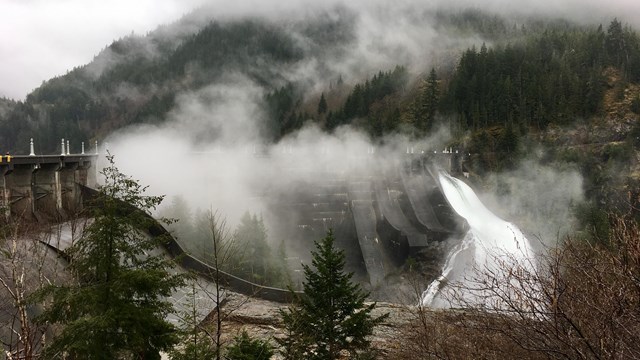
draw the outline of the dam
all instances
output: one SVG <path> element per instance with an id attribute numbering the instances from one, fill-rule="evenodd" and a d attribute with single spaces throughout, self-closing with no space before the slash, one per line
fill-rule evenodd
<path id="1" fill-rule="evenodd" d="M 440 185 L 432 170 L 436 167 L 454 171 L 460 160 L 451 152 L 414 154 L 408 151 L 396 157 L 392 166 L 378 167 L 380 159 L 373 155 L 356 159 L 361 166 L 355 171 L 331 170 L 308 172 L 298 177 L 295 183 L 287 183 L 286 191 L 271 188 L 268 182 L 256 187 L 256 193 L 262 193 L 271 210 L 264 213 L 265 219 L 272 227 L 272 236 L 286 238 L 288 247 L 307 250 L 330 229 L 334 230 L 337 246 L 345 251 L 348 270 L 356 273 L 354 279 L 370 289 L 383 288 L 389 275 L 397 272 L 408 258 L 430 251 L 435 245 L 465 232 L 466 222 L 453 211 L 442 193 Z M 97 180 L 99 154 L 71 153 L 62 141 L 62 153 L 53 155 L 29 155 L 3 156 L 0 165 L 2 171 L 1 194 L 2 222 L 15 221 L 37 223 L 47 226 L 72 219 L 94 195 Z M 64 230 L 48 238 L 45 236 L 35 243 L 46 262 L 29 270 L 43 269 L 46 276 L 71 276 L 64 271 L 67 258 L 65 251 L 73 240 L 72 230 Z M 221 276 L 225 288 L 238 293 L 280 302 L 291 302 L 291 291 L 258 285 L 225 273 Z M 195 271 L 205 283 L 211 284 L 212 267 L 189 253 L 173 238 L 161 251 L 166 256 L 177 260 L 177 271 Z M 12 343 L 12 327 L 18 326 L 12 298 L 5 294 L 0 297 L 0 324 L 4 324 L 0 337 L 6 343 Z M 152 236 L 167 236 L 169 232 L 156 222 L 152 228 L 141 230 Z M 183 289 L 176 292 L 174 302 L 177 307 L 186 294 Z M 28 282 L 37 287 L 38 272 L 28 273 Z M 3 271 L 9 271 L 11 263 L 3 260 L 0 264 Z M 299 257 L 300 262 L 310 263 L 310 255 Z M 26 256 L 27 263 L 35 263 L 39 259 Z M 204 317 L 208 313 L 204 310 L 199 316 Z"/>
<path id="2" fill-rule="evenodd" d="M 315 160 L 308 155 L 293 161 L 290 168 L 281 170 L 289 176 L 284 186 L 266 182 L 256 182 L 253 189 L 266 205 L 262 212 L 272 237 L 283 240 L 288 249 L 299 256 L 299 262 L 309 263 L 314 241 L 324 237 L 329 229 L 333 229 L 338 246 L 345 250 L 348 269 L 356 274 L 356 280 L 373 288 L 382 284 L 388 275 L 397 271 L 409 257 L 414 257 L 456 234 L 464 233 L 465 221 L 452 210 L 442 193 L 433 170 L 437 168 L 454 173 L 461 173 L 464 159 L 461 153 L 452 149 L 440 151 L 416 151 L 408 146 L 406 153 L 394 154 L 392 162 L 387 156 L 384 160 L 371 149 L 368 154 L 352 158 L 349 168 L 334 168 L 330 162 L 324 169 L 315 167 L 311 171 L 300 165 Z M 0 205 L 6 220 L 12 217 L 37 222 L 61 222 L 83 207 L 82 187 L 94 188 L 97 184 L 98 150 L 90 154 L 84 153 L 84 143 L 80 154 L 69 153 L 69 144 L 62 140 L 60 155 L 34 155 L 32 142 L 30 155 L 6 156 L 1 160 Z M 256 152 L 251 156 L 266 161 L 269 155 Z M 186 154 L 183 158 L 200 158 L 208 154 Z M 224 188 L 213 186 L 213 191 L 224 192 Z M 171 165 L 181 168 L 180 163 Z"/>
<path id="3" fill-rule="evenodd" d="M 262 184 L 263 188 L 257 190 L 266 204 L 262 213 L 270 231 L 270 237 L 285 240 L 288 249 L 300 256 L 301 263 L 310 263 L 311 257 L 309 250 L 313 248 L 313 242 L 325 236 L 329 229 L 333 229 L 338 247 L 345 250 L 347 270 L 355 273 L 355 278 L 370 289 L 382 286 L 389 275 L 397 272 L 409 258 L 419 257 L 453 236 L 458 237 L 465 232 L 466 222 L 454 212 L 443 195 L 434 169 L 455 170 L 460 161 L 454 151 L 438 153 L 400 154 L 390 161 L 386 157 L 384 166 L 379 165 L 382 161 L 373 154 L 352 160 L 359 165 L 357 169 L 338 169 L 328 168 L 306 172 L 299 169 L 287 169 L 288 174 L 298 173 L 283 181 L 287 185 Z"/>

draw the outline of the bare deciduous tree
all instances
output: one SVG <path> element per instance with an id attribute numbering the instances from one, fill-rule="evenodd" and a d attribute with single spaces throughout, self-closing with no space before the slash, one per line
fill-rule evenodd
<path id="1" fill-rule="evenodd" d="M 612 230 L 608 240 L 593 243 L 571 236 L 557 247 L 549 250 L 540 258 L 535 267 L 515 265 L 513 259 L 495 255 L 495 261 L 503 266 L 501 270 L 478 269 L 462 283 L 448 284 L 453 302 L 461 305 L 462 309 L 432 311 L 419 306 L 416 310 L 417 318 L 408 328 L 406 344 L 400 352 L 403 357 L 419 355 L 423 358 L 545 358 L 594 359 L 640 358 L 640 250 L 640 229 L 634 220 L 616 217 L 611 219 Z"/>
<path id="2" fill-rule="evenodd" d="M 188 351 L 208 354 L 207 345 L 204 341 L 213 346 L 213 356 L 218 360 L 222 358 L 222 349 L 224 345 L 223 332 L 223 323 L 229 317 L 247 301 L 249 297 L 245 297 L 231 306 L 227 306 L 229 294 L 227 290 L 227 275 L 240 261 L 242 250 L 235 241 L 229 230 L 226 220 L 218 211 L 208 211 L 205 215 L 196 221 L 196 227 L 195 231 L 201 233 L 198 239 L 204 239 L 207 243 L 197 247 L 208 253 L 194 254 L 196 258 L 206 259 L 209 269 L 204 275 L 207 279 L 197 276 L 193 276 L 187 307 L 188 312 L 181 315 L 181 321 L 191 331 L 188 335 L 188 339 L 192 343 L 185 346 L 181 355 L 175 353 L 174 358 L 179 359 Z M 211 304 L 215 307 L 212 313 L 214 326 L 213 330 L 195 314 L 196 309 L 203 300 L 206 304 Z M 203 358 L 197 356 L 189 358 Z"/>
<path id="3" fill-rule="evenodd" d="M 36 359 L 45 343 L 48 328 L 47 324 L 37 324 L 32 321 L 39 308 L 39 304 L 33 304 L 30 298 L 31 294 L 44 286 L 52 283 L 61 277 L 63 264 L 59 262 L 55 254 L 43 244 L 59 239 L 59 235 L 49 229 L 35 228 L 20 222 L 13 222 L 2 226 L 2 237 L 0 241 L 0 299 L 2 303 L 0 307 L 0 328 L 0 333 L 5 351 L 5 356 L 9 359 Z"/>

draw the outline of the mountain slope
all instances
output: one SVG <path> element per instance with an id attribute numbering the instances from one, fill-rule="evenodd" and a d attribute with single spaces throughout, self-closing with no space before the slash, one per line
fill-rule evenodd
<path id="1" fill-rule="evenodd" d="M 340 56 L 341 49 L 354 40 L 352 15 L 343 10 L 337 10 L 331 14 L 289 24 L 251 18 L 236 20 L 207 22 L 188 34 L 171 38 L 165 36 L 172 30 L 163 28 L 145 37 L 131 36 L 114 42 L 97 56 L 92 63 L 74 69 L 65 75 L 51 79 L 30 94 L 24 103 L 8 104 L 9 110 L 0 113 L 0 140 L 7 150 L 25 153 L 24 145 L 30 137 L 35 137 L 39 152 L 49 153 L 55 150 L 60 138 L 83 139 L 103 138 L 114 130 L 133 123 L 162 121 L 174 105 L 175 96 L 185 91 L 195 90 L 219 81 L 229 74 L 240 74 L 266 89 L 274 89 L 296 80 L 288 73 L 310 59 Z M 329 70 L 320 66 L 315 70 L 324 76 Z M 184 24 L 178 23 L 173 28 L 182 28 Z"/>

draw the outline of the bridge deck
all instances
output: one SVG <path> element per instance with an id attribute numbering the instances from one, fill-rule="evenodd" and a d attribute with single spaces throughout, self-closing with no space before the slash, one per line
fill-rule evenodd
<path id="1" fill-rule="evenodd" d="M 50 164 L 70 162 L 77 162 L 92 161 L 98 158 L 98 154 L 70 154 L 68 155 L 37 155 L 33 156 L 25 155 L 2 155 L 0 159 L 0 165 L 7 165 Z"/>

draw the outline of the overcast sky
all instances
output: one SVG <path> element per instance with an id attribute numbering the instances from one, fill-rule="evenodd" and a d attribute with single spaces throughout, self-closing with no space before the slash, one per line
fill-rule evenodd
<path id="1" fill-rule="evenodd" d="M 233 1 L 211 0 L 8 0 L 0 0 L 0 96 L 21 99 L 45 80 L 57 75 L 61 75 L 74 67 L 88 63 L 100 50 L 116 39 L 131 33 L 144 34 L 154 29 L 157 25 L 174 21 L 203 3 L 217 3 L 220 12 L 236 14 L 249 11 L 254 13 L 268 11 L 272 14 L 285 8 L 318 5 L 317 0 L 237 0 Z M 457 3 L 461 5 L 492 9 L 499 12 L 510 11 L 530 11 L 559 16 L 588 17 L 593 19 L 606 18 L 613 15 L 624 18 L 637 28 L 640 23 L 640 0 L 543 0 L 535 1 L 513 0 L 397 0 L 393 2 L 378 0 L 378 4 L 404 4 L 416 2 L 439 5 Z M 346 2 L 357 8 L 366 8 L 377 1 L 354 0 Z M 334 3 L 341 0 L 330 0 L 319 3 Z"/>
<path id="2" fill-rule="evenodd" d="M 51 77 L 62 74 L 76 66 L 88 63 L 99 51 L 115 39 L 131 33 L 144 34 L 160 24 L 171 22 L 179 18 L 205 0 L 0 0 L 0 96 L 22 99 L 32 90 Z"/>

